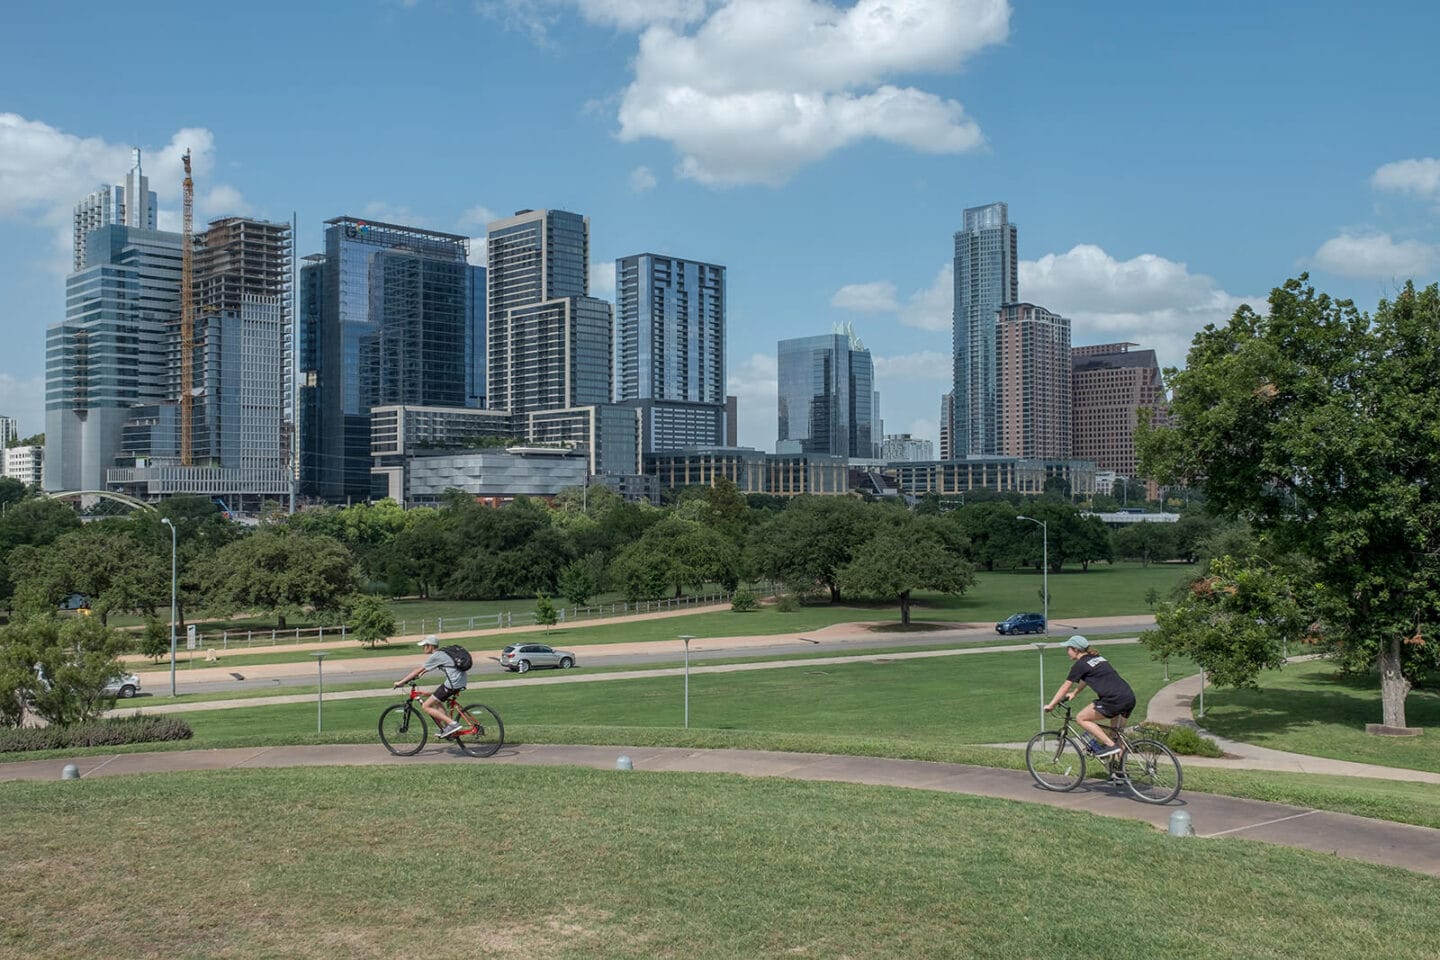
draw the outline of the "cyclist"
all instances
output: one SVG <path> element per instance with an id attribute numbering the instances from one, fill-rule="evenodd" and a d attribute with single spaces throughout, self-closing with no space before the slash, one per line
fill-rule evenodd
<path id="1" fill-rule="evenodd" d="M 1114 721 L 1116 727 L 1122 727 L 1136 705 L 1136 698 L 1132 689 L 1105 658 L 1092 650 L 1089 642 L 1084 636 L 1076 635 L 1066 640 L 1065 647 L 1072 664 L 1068 677 L 1045 708 L 1046 712 L 1052 711 L 1062 699 L 1070 700 L 1088 684 L 1095 692 L 1097 699 L 1082 709 L 1075 718 L 1097 743 L 1091 747 L 1092 754 L 1100 758 L 1107 758 L 1119 753 L 1120 749 L 1098 723 L 1101 718 Z"/>
<path id="2" fill-rule="evenodd" d="M 447 739 L 465 726 L 459 721 L 452 721 L 442 708 L 443 703 L 456 695 L 468 685 L 467 672 L 459 670 L 450 654 L 439 649 L 437 635 L 426 635 L 417 645 L 425 649 L 426 658 L 421 665 L 392 685 L 397 688 L 407 685 L 430 670 L 437 669 L 443 672 L 445 679 L 424 701 L 421 708 L 434 719 L 441 728 L 439 736 Z"/>

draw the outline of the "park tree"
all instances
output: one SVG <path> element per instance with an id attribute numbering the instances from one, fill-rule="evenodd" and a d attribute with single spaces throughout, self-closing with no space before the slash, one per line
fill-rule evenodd
<path id="1" fill-rule="evenodd" d="M 1171 559 L 1175 556 L 1177 539 L 1174 525 L 1158 523 L 1143 522 L 1126 524 L 1114 534 L 1113 543 L 1114 553 L 1123 559 L 1139 560 L 1144 567 L 1155 561 Z"/>
<path id="2" fill-rule="evenodd" d="M 458 557 L 456 543 L 451 534 L 446 511 L 423 508 L 409 511 L 405 528 L 398 533 L 388 549 L 384 570 L 387 580 L 399 583 L 402 579 L 414 584 L 420 597 L 426 600 L 439 589 L 455 567 Z"/>
<path id="3" fill-rule="evenodd" d="M 541 592 L 536 597 L 535 619 L 537 624 L 545 626 L 547 635 L 558 620 L 558 615 L 556 607 L 548 594 Z"/>
<path id="4" fill-rule="evenodd" d="M 351 636 L 363 645 L 372 648 L 381 643 L 386 643 L 397 632 L 398 626 L 393 611 L 383 599 L 371 594 L 357 594 L 348 600 L 346 616 L 347 625 Z"/>
<path id="5" fill-rule="evenodd" d="M 585 557 L 578 558 L 566 564 L 560 573 L 558 584 L 560 595 L 577 607 L 586 605 L 600 590 L 600 586 L 604 571 L 604 557 L 597 552 Z"/>
<path id="6" fill-rule="evenodd" d="M 259 611 L 275 614 L 279 628 L 286 627 L 288 618 L 312 613 L 334 613 L 342 609 L 343 601 L 358 590 L 359 571 L 351 554 L 341 543 L 331 537 L 294 531 L 261 529 L 219 550 L 207 564 L 201 578 L 206 606 L 219 614 Z"/>
<path id="7" fill-rule="evenodd" d="M 28 491 L 26 485 L 17 479 L 9 477 L 0 477 L 0 510 L 8 509 L 9 505 L 17 503 L 26 498 Z"/>
<path id="8" fill-rule="evenodd" d="M 911 621 L 912 594 L 916 590 L 927 589 L 958 596 L 974 582 L 974 567 L 949 545 L 939 522 L 930 518 L 905 515 L 903 519 L 883 525 L 856 553 L 855 557 L 838 572 L 839 583 L 847 593 L 891 600 L 899 603 L 902 624 L 909 625 Z"/>
<path id="9" fill-rule="evenodd" d="M 1344 668 L 1355 670 L 1379 669 L 1383 726 L 1405 728 L 1405 700 L 1414 681 L 1440 663 L 1440 645 L 1433 633 L 1440 618 L 1440 457 L 1440 286 L 1418 290 L 1408 283 L 1392 301 L 1381 301 L 1373 318 L 1316 290 L 1304 275 L 1271 292 L 1267 316 L 1242 305 L 1225 327 L 1208 326 L 1195 336 L 1185 370 L 1171 373 L 1173 426 L 1140 431 L 1141 471 L 1165 483 L 1203 483 L 1210 511 L 1247 522 L 1278 551 L 1302 558 L 1309 586 L 1288 593 L 1305 599 L 1318 633 Z M 1224 661 L 1201 649 L 1196 657 L 1213 673 L 1219 674 Z M 1277 629 L 1265 633 L 1272 648 L 1285 640 Z M 1268 623 L 1275 619 L 1259 611 L 1255 619 Z"/>
<path id="10" fill-rule="evenodd" d="M 42 616 L 24 617 L 0 629 L 0 723 L 11 727 L 21 723 L 26 707 L 51 724 L 67 725 L 97 718 L 113 700 L 101 692 L 110 679 L 122 671 L 116 657 L 124 651 L 128 640 L 93 617 L 60 618 L 48 612 Z"/>
<path id="11" fill-rule="evenodd" d="M 131 520 L 116 519 L 89 524 L 63 535 L 43 550 L 37 551 L 34 562 L 27 563 L 15 573 L 18 595 L 26 596 L 26 605 L 35 613 L 52 610 L 73 592 L 88 598 L 91 612 L 107 625 L 110 613 L 138 610 L 152 615 L 162 600 L 168 601 L 169 574 L 168 551 L 163 567 L 158 557 L 138 548 L 131 530 Z"/>
<path id="12" fill-rule="evenodd" d="M 641 539 L 621 553 L 612 566 L 612 576 L 630 601 L 660 597 L 665 588 L 673 589 L 675 597 L 682 596 L 687 586 L 699 587 L 710 582 L 719 582 L 731 588 L 738 582 L 739 552 L 735 545 L 721 534 L 700 522 L 671 514 L 648 531 Z"/>
<path id="13" fill-rule="evenodd" d="M 982 502 L 968 504 L 961 509 L 946 514 L 965 536 L 969 544 L 967 557 L 976 565 L 988 571 L 1013 567 L 1025 554 L 1029 532 L 1025 523 L 1016 521 L 1017 509 L 1004 500 L 990 499 Z"/>
<path id="14" fill-rule="evenodd" d="M 753 531 L 749 541 L 750 565 L 759 575 L 785 583 L 793 589 L 804 590 L 816 584 L 825 587 L 834 603 L 841 601 L 841 589 L 837 579 L 838 570 L 853 559 L 857 550 L 869 539 L 875 529 L 878 515 L 865 502 L 849 497 L 805 495 L 794 498 L 784 511 L 763 526 Z"/>

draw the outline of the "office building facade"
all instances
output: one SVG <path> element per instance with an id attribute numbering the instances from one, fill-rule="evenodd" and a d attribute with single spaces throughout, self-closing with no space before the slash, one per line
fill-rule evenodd
<path id="1" fill-rule="evenodd" d="M 0 475 L 16 480 L 28 486 L 39 486 L 43 480 L 44 447 L 37 445 L 26 445 L 0 448 Z"/>
<path id="2" fill-rule="evenodd" d="M 885 435 L 881 444 L 880 459 L 888 462 L 901 461 L 927 461 L 934 460 L 934 445 L 930 440 L 914 438 L 909 434 Z"/>
<path id="3" fill-rule="evenodd" d="M 18 421 L 12 417 L 0 416 L 0 450 L 12 443 L 18 441 L 19 437 L 18 426 Z"/>
<path id="4" fill-rule="evenodd" d="M 726 435 L 725 300 L 725 267 L 646 252 L 616 260 L 615 365 L 615 401 L 636 401 L 646 410 L 644 444 L 645 452 L 723 443 Z"/>
<path id="5" fill-rule="evenodd" d="M 369 411 L 373 406 L 399 404 L 460 407 L 477 392 L 474 375 L 475 274 L 468 263 L 468 237 L 346 217 L 326 221 L 324 255 L 308 257 L 301 269 L 298 343 L 301 494 L 333 501 L 369 499 L 371 476 Z"/>
<path id="6" fill-rule="evenodd" d="M 1146 410 L 1161 422 L 1166 415 L 1163 378 L 1153 349 L 1135 350 L 1136 344 L 1124 342 L 1072 348 L 1073 454 L 1094 462 L 1099 469 L 1115 471 L 1119 476 L 1134 477 L 1138 475 L 1135 435 L 1141 410 Z"/>
<path id="7" fill-rule="evenodd" d="M 181 235 L 111 224 L 90 231 L 86 238 L 86 267 L 66 278 L 66 320 L 48 327 L 46 353 L 46 446 L 44 490 L 104 490 L 105 474 L 120 451 L 122 431 L 134 407 L 171 401 L 171 361 L 178 321 L 181 271 Z"/>
<path id="8" fill-rule="evenodd" d="M 778 391 L 777 454 L 825 454 L 839 457 L 869 459 L 875 456 L 876 421 L 873 362 L 870 353 L 849 328 L 833 334 L 783 340 L 778 343 Z"/>
<path id="9" fill-rule="evenodd" d="M 1000 455 L 1034 459 L 1065 459 L 1071 457 L 1071 429 L 1070 320 L 1030 303 L 1003 304 L 997 313 L 996 340 L 998 446 Z"/>
<path id="10" fill-rule="evenodd" d="M 134 164 L 123 185 L 108 185 L 100 187 L 77 203 L 73 210 L 73 272 L 78 272 L 86 267 L 85 242 L 90 232 L 106 225 L 119 225 L 151 230 L 157 229 L 157 195 L 148 188 L 148 177 L 143 176 L 140 151 L 137 147 L 133 152 Z"/>
<path id="11" fill-rule="evenodd" d="M 952 458 L 993 455 L 999 451 L 995 332 L 1000 305 L 1019 301 L 1017 227 L 1008 220 L 1008 205 L 1002 202 L 964 210 L 962 229 L 954 234 L 953 397 L 950 445 Z"/>
<path id="12" fill-rule="evenodd" d="M 558 210 L 526 210 L 487 225 L 487 406 L 519 413 L 612 402 L 612 305 L 588 295 L 589 221 L 585 216 Z"/>

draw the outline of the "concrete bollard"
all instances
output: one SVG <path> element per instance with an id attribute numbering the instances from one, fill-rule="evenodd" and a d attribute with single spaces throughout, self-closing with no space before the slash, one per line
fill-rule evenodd
<path id="1" fill-rule="evenodd" d="M 80 778 L 78 766 L 73 764 L 66 764 L 63 768 L 61 776 L 62 780 L 74 780 Z"/>
<path id="2" fill-rule="evenodd" d="M 631 758 L 627 755 L 621 755 L 617 758 L 616 765 L 616 769 L 621 770 L 628 771 L 633 769 L 633 763 Z"/>
<path id="3" fill-rule="evenodd" d="M 1195 833 L 1190 814 L 1184 811 L 1174 811 L 1169 818 L 1168 834 L 1173 837 L 1181 837 L 1194 836 Z"/>

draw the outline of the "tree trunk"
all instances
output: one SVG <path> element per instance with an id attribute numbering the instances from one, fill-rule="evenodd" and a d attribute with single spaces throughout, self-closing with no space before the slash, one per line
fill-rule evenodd
<path id="1" fill-rule="evenodd" d="M 911 604 L 910 591 L 907 590 L 899 595 L 902 620 L 902 625 L 910 625 L 910 612 Z"/>
<path id="2" fill-rule="evenodd" d="M 832 604 L 838 604 L 841 600 L 840 590 L 837 583 L 831 582 L 829 586 Z"/>
<path id="3" fill-rule="evenodd" d="M 1381 679 L 1382 709 L 1382 721 L 1385 726 L 1401 728 L 1406 726 L 1405 702 L 1412 685 L 1403 675 L 1401 657 L 1401 639 L 1396 635 L 1389 642 L 1382 646 L 1379 656 L 1379 668 Z"/>
<path id="4" fill-rule="evenodd" d="M 277 623 L 278 629 L 286 629 L 286 617 L 282 614 L 277 615 L 278 625 Z"/>

